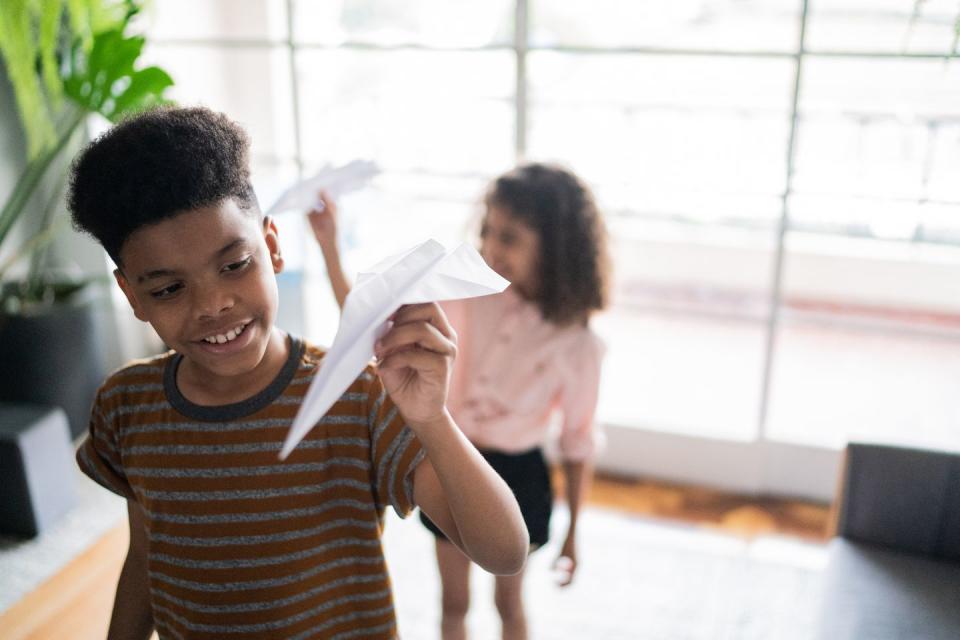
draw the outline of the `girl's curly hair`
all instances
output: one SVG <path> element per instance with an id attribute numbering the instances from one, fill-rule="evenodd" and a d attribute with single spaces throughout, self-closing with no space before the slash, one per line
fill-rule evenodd
<path id="1" fill-rule="evenodd" d="M 540 243 L 538 290 L 535 301 L 545 319 L 559 325 L 586 324 L 591 314 L 606 307 L 609 300 L 610 263 L 607 245 L 607 233 L 593 195 L 588 186 L 570 171 L 560 166 L 540 163 L 530 163 L 519 166 L 497 178 L 488 189 L 484 200 L 487 207 L 495 206 L 511 214 L 532 228 L 539 235 Z"/>
<path id="2" fill-rule="evenodd" d="M 141 227 L 156 223 L 186 211 L 210 205 L 232 196 L 243 210 L 258 210 L 250 180 L 249 159 L 249 138 L 243 129 L 225 115 L 202 107 L 159 107 L 126 119 L 93 141 L 74 161 L 71 170 L 68 204 L 75 227 L 95 237 L 119 267 L 121 248 L 129 236 Z"/>

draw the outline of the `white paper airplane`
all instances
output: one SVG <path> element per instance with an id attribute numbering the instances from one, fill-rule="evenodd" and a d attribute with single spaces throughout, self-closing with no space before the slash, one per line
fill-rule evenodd
<path id="1" fill-rule="evenodd" d="M 361 188 L 380 172 L 376 164 L 370 161 L 356 160 L 342 166 L 334 168 L 328 165 L 311 177 L 301 181 L 288 188 L 266 212 L 266 215 L 274 216 L 289 210 L 304 212 L 314 209 L 323 209 L 318 195 L 320 190 L 326 190 L 335 201 L 345 193 Z"/>
<path id="2" fill-rule="evenodd" d="M 374 342 L 387 328 L 387 320 L 401 305 L 484 296 L 503 291 L 510 283 L 489 268 L 473 247 L 465 243 L 449 251 L 435 240 L 429 240 L 411 249 L 385 259 L 367 271 L 359 274 L 357 281 L 345 300 L 338 331 L 309 388 L 284 442 L 280 455 L 283 460 L 325 414 L 354 381 L 374 355 Z"/>

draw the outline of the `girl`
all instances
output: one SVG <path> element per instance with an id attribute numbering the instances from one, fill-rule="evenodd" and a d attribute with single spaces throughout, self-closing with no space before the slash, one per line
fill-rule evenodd
<path id="1" fill-rule="evenodd" d="M 559 438 L 570 517 L 569 528 L 556 565 L 567 573 L 560 585 L 570 585 L 577 567 L 576 530 L 581 500 L 589 484 L 595 437 L 593 424 L 604 347 L 588 324 L 592 313 L 606 307 L 609 270 L 605 229 L 589 188 L 571 172 L 554 165 L 524 164 L 497 178 L 487 190 L 480 240 L 482 257 L 512 285 L 500 294 L 442 304 L 460 339 L 448 400 L 449 410 L 466 435 L 514 490 L 529 531 L 532 552 L 547 543 L 553 498 L 549 473 L 541 448 L 547 437 L 551 413 L 558 408 L 563 417 Z M 465 618 L 469 604 L 469 560 L 421 513 L 421 521 L 437 537 L 436 550 L 442 586 L 442 637 L 446 640 L 466 638 Z M 341 269 L 336 240 L 336 207 L 323 195 L 324 210 L 309 212 L 310 223 L 321 248 L 338 303 L 342 306 L 349 287 Z M 527 626 L 522 600 L 523 571 L 515 576 L 496 577 L 495 602 L 502 621 L 503 639 L 527 639 Z"/>

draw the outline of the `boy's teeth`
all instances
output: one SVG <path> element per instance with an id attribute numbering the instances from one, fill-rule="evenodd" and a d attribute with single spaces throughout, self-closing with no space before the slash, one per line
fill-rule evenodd
<path id="1" fill-rule="evenodd" d="M 211 336 L 204 339 L 207 342 L 213 344 L 223 344 L 233 340 L 242 332 L 246 325 L 239 325 L 235 328 L 230 330 L 225 334 L 220 334 L 215 336 Z"/>

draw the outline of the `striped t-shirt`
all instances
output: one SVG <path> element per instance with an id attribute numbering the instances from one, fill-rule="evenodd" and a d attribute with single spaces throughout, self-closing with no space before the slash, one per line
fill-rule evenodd
<path id="1" fill-rule="evenodd" d="M 161 638 L 395 638 L 397 633 L 391 586 L 381 544 L 384 510 L 389 504 L 403 517 L 413 509 L 412 473 L 424 454 L 418 441 L 400 415 L 369 366 L 284 462 L 277 459 L 281 445 L 324 352 L 291 338 L 291 356 L 269 387 L 243 402 L 215 407 L 194 405 L 179 392 L 174 381 L 180 358 L 175 352 L 133 363 L 113 374 L 99 390 L 91 416 L 90 433 L 76 455 L 81 469 L 99 484 L 138 503 L 145 516 L 149 546 L 149 584 L 154 623 Z"/>

